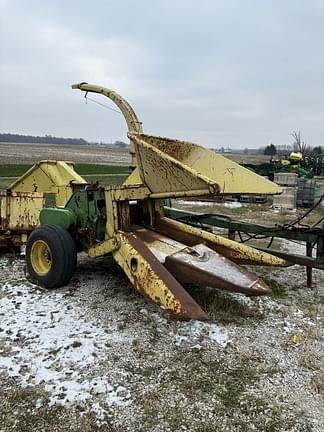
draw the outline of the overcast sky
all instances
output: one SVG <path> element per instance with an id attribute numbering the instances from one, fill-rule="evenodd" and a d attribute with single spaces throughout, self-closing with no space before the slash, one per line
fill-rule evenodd
<path id="1" fill-rule="evenodd" d="M 85 81 L 114 89 L 129 101 L 143 123 L 144 132 L 189 140 L 211 147 L 253 148 L 270 144 L 289 144 L 292 140 L 289 132 L 299 129 L 306 142 L 312 145 L 324 145 L 324 0 L 94 0 L 90 1 L 28 0 L 0 0 L 1 9 L 0 36 L 1 61 L 0 84 L 0 132 L 78 137 L 93 141 L 105 141 L 126 140 L 126 126 L 122 116 L 90 102 L 86 104 L 80 91 L 69 89 L 72 83 Z M 109 100 L 97 95 L 98 100 L 109 105 Z"/>

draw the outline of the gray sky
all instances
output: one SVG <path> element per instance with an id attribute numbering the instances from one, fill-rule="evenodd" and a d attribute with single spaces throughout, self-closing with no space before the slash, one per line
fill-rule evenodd
<path id="1" fill-rule="evenodd" d="M 211 147 L 229 146 L 235 148 L 264 146 L 270 143 L 281 144 L 291 143 L 290 131 L 299 129 L 308 144 L 324 146 L 324 0 L 149 0 L 77 0 L 0 0 L 0 46 L 1 52 L 0 87 L 0 132 L 78 137 L 94 141 L 126 140 L 126 127 L 123 117 L 90 102 L 86 105 L 81 92 L 69 89 L 72 83 L 85 81 L 110 87 L 118 92 L 130 102 L 143 123 L 144 132 L 189 140 Z M 108 99 L 98 96 L 100 102 L 109 104 Z"/>

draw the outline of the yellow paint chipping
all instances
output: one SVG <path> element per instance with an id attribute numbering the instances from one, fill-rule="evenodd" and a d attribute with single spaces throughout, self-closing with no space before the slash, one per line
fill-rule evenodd
<path id="1" fill-rule="evenodd" d="M 187 233 L 208 244 L 208 246 L 214 249 L 228 258 L 236 262 L 242 262 L 250 264 L 273 266 L 286 266 L 287 262 L 280 258 L 265 252 L 260 251 L 254 248 L 223 237 L 177 221 L 165 217 L 160 220 L 158 227 L 158 230 L 170 234 L 171 231 L 174 236 L 179 236 L 181 237 Z"/>
<path id="2" fill-rule="evenodd" d="M 119 243 L 115 237 L 109 239 L 107 239 L 102 242 L 98 243 L 94 245 L 88 249 L 88 256 L 92 258 L 93 258 L 105 255 L 111 252 L 119 247 Z"/>
<path id="3" fill-rule="evenodd" d="M 137 157 L 138 174 L 144 184 L 155 194 L 174 196 L 182 196 L 195 196 L 199 190 L 201 195 L 259 194 L 278 194 L 282 192 L 281 187 L 215 152 L 190 142 L 132 132 L 127 134 L 134 144 Z M 138 176 L 134 174 L 128 181 L 138 181 Z"/>
<path id="4" fill-rule="evenodd" d="M 80 184 L 86 184 L 86 181 L 78 174 L 74 170 L 72 162 L 56 161 L 47 160 L 45 161 L 41 161 L 36 164 L 9 186 L 9 190 L 16 192 L 27 192 L 50 193 L 55 193 L 56 205 L 60 206 L 65 205 L 68 200 L 71 196 L 73 192 L 71 185 L 71 183 Z"/>
<path id="5" fill-rule="evenodd" d="M 150 264 L 136 249 L 131 246 L 127 237 L 123 234 L 119 234 L 120 249 L 113 251 L 113 257 L 125 272 L 129 279 L 137 290 L 154 302 L 159 304 L 163 308 L 177 314 L 181 313 L 181 304 L 175 297 L 166 284 L 162 280 L 160 276 L 152 268 Z"/>

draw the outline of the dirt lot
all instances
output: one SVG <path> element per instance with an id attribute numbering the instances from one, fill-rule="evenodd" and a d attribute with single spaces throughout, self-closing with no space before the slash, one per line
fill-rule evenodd
<path id="1" fill-rule="evenodd" d="M 0 259 L 1 357 L 0 431 L 269 431 L 322 431 L 324 427 L 323 397 L 324 393 L 323 311 L 324 297 L 324 272 L 315 272 L 316 289 L 306 289 L 304 270 L 297 266 L 286 269 L 256 269 L 274 289 L 273 297 L 250 299 L 238 295 L 189 287 L 190 291 L 211 315 L 211 323 L 177 322 L 136 294 L 124 275 L 110 257 L 91 261 L 83 255 L 79 257 L 78 272 L 67 287 L 53 291 L 43 290 L 26 282 L 23 271 L 24 261 L 18 256 L 2 255 Z M 282 242 L 282 248 L 300 251 L 300 245 Z"/>

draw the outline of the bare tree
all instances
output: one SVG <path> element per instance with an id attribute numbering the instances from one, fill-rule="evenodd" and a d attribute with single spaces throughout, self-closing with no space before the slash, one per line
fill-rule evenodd
<path id="1" fill-rule="evenodd" d="M 294 139 L 293 147 L 294 151 L 296 151 L 302 153 L 304 157 L 309 155 L 310 154 L 312 150 L 311 146 L 307 145 L 304 140 L 302 140 L 300 131 L 293 131 L 291 134 L 291 135 Z"/>

